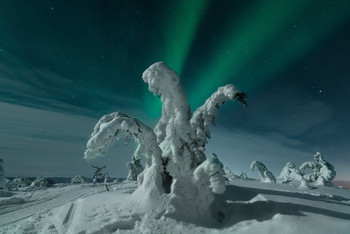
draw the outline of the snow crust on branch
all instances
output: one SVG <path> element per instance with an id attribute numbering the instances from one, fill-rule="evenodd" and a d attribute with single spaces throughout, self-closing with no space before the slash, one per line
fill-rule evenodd
<path id="1" fill-rule="evenodd" d="M 211 139 L 209 128 L 211 124 L 215 124 L 215 119 L 220 106 L 229 100 L 234 100 L 236 96 L 239 92 L 233 85 L 229 84 L 220 88 L 207 99 L 203 105 L 201 106 L 194 112 L 190 122 L 192 127 L 196 133 L 196 141 L 199 146 L 204 148 L 207 142 L 207 139 Z"/>
<path id="2" fill-rule="evenodd" d="M 251 164 L 250 168 L 253 172 L 255 167 L 258 169 L 260 177 L 260 181 L 262 182 L 271 183 L 276 183 L 276 179 L 272 173 L 273 172 L 270 172 L 262 162 L 258 161 L 253 161 Z"/>
<path id="3" fill-rule="evenodd" d="M 155 95 L 160 95 L 162 104 L 162 115 L 154 130 L 157 136 L 157 140 L 163 153 L 163 158 L 167 158 L 169 161 L 168 170 L 171 175 L 175 177 L 179 177 L 183 174 L 187 174 L 191 173 L 191 166 L 193 145 L 194 133 L 189 122 L 190 121 L 191 113 L 190 106 L 187 100 L 187 98 L 180 85 L 180 79 L 174 70 L 170 69 L 164 62 L 159 62 L 152 65 L 144 71 L 142 78 L 148 85 L 148 90 L 152 92 Z"/>
<path id="4" fill-rule="evenodd" d="M 125 139 L 126 143 L 130 143 L 133 136 L 138 145 L 133 157 L 140 160 L 144 154 L 148 159 L 148 163 L 154 163 L 161 164 L 161 151 L 157 144 L 156 137 L 152 129 L 151 129 L 140 121 L 120 112 L 114 112 L 114 113 L 103 116 L 95 126 L 90 139 L 87 144 L 87 149 L 84 158 L 88 160 L 91 160 L 99 156 L 103 156 L 107 151 L 115 142 L 116 140 Z"/>

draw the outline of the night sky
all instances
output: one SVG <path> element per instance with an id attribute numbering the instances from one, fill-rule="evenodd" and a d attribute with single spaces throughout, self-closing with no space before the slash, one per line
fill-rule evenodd
<path id="1" fill-rule="evenodd" d="M 177 1 L 153 0 L 94 1 L 90 0 L 45 1 L 1 0 L 0 5 L 0 158 L 4 158 L 6 176 L 74 176 L 80 174 L 91 177 L 93 170 L 83 158 L 86 143 L 98 119 L 105 114 L 120 111 L 133 116 L 154 127 L 161 113 L 160 99 L 151 95 L 142 79 L 142 72 L 155 62 L 163 61 L 179 73 L 183 88 L 187 94 L 193 111 L 200 106 L 218 87 L 230 83 L 248 93 L 248 108 L 236 103 L 226 103 L 219 112 L 216 125 L 212 127 L 212 137 L 207 147 L 207 156 L 214 152 L 236 175 L 243 171 L 252 177 L 258 177 L 257 173 L 249 172 L 250 163 L 254 160 L 260 160 L 277 176 L 288 161 L 292 161 L 298 166 L 305 161 L 312 161 L 314 152 L 319 151 L 336 167 L 337 179 L 350 179 L 350 91 L 350 1 L 343 0 L 333 1 L 277 0 L 253 1 L 181 0 Z M 96 161 L 96 165 L 107 165 L 106 171 L 113 177 L 127 177 L 126 165 L 136 145 L 125 147 L 124 143 L 118 143 L 106 157 Z"/>

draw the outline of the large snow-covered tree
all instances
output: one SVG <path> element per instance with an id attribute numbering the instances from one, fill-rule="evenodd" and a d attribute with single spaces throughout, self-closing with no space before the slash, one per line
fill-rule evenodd
<path id="1" fill-rule="evenodd" d="M 296 168 L 295 164 L 291 162 L 287 162 L 285 166 L 286 167 L 283 167 L 281 172 L 278 178 L 283 180 L 282 183 L 289 183 L 294 181 L 298 182 L 298 187 L 304 189 L 309 188 L 309 184 L 308 182 L 303 176 L 302 172 Z"/>
<path id="2" fill-rule="evenodd" d="M 323 156 L 320 152 L 315 152 L 317 153 L 313 156 L 314 160 L 315 161 L 304 162 L 300 167 L 300 171 L 304 174 L 304 178 L 309 182 L 313 183 L 315 185 L 325 185 L 332 186 L 332 181 L 335 177 L 336 176 L 336 172 L 333 165 L 326 160 L 325 160 Z M 312 172 L 308 174 L 304 171 L 308 168 L 312 170 Z"/>
<path id="3" fill-rule="evenodd" d="M 143 73 L 142 78 L 148 85 L 148 90 L 157 96 L 161 96 L 162 106 L 162 116 L 153 130 L 142 122 L 123 113 L 117 112 L 103 116 L 96 125 L 90 139 L 87 144 L 87 149 L 85 153 L 85 159 L 90 160 L 105 153 L 117 140 L 122 139 L 129 141 L 132 137 L 139 144 L 132 157 L 139 160 L 143 156 L 147 157 L 145 168 L 138 178 L 139 188 L 131 195 L 132 199 L 137 206 L 144 209 L 159 209 L 162 213 L 172 217 L 185 218 L 189 220 L 210 214 L 210 206 L 214 199 L 214 194 L 222 194 L 225 190 L 224 174 L 223 165 L 215 154 L 208 159 L 204 153 L 207 142 L 210 137 L 209 127 L 213 124 L 220 105 L 229 100 L 237 100 L 245 105 L 246 93 L 238 91 L 232 84 L 221 87 L 207 99 L 204 104 L 192 113 L 186 96 L 181 87 L 179 76 L 163 62 L 159 62 L 152 65 Z"/>

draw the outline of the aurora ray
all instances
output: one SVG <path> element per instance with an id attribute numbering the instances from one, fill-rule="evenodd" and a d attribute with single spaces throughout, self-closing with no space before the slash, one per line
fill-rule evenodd
<path id="1" fill-rule="evenodd" d="M 175 3 L 168 7 L 169 11 L 164 11 L 165 15 L 163 15 L 165 24 L 163 25 L 165 46 L 164 51 L 161 57 L 166 63 L 181 75 L 181 74 L 186 57 L 189 51 L 198 26 L 208 4 L 208 0 L 193 0 L 189 1 L 183 0 Z M 149 114 L 154 117 L 158 117 L 161 112 L 161 101 L 151 96 L 149 92 L 145 92 L 144 95 L 145 101 L 145 105 Z"/>

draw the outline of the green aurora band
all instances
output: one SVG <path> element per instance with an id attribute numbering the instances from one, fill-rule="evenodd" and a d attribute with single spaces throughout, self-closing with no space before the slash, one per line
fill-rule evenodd
<path id="1" fill-rule="evenodd" d="M 239 24 L 240 26 L 232 31 L 230 35 L 223 44 L 221 49 L 216 55 L 211 58 L 210 66 L 198 78 L 197 87 L 193 92 L 189 94 L 189 99 L 192 107 L 197 107 L 219 86 L 232 82 L 232 77 L 240 72 L 244 68 L 253 70 L 254 77 L 242 77 L 233 82 L 242 89 L 249 92 L 251 88 L 258 87 L 262 83 L 268 81 L 274 75 L 287 67 L 296 60 L 301 52 L 305 53 L 314 47 L 348 16 L 350 11 L 349 4 L 341 4 L 341 2 L 335 2 L 338 4 L 328 4 L 324 1 L 309 2 L 305 1 L 267 1 L 264 5 L 259 8 L 255 8 L 255 12 L 249 12 L 244 21 Z M 302 24 L 301 30 L 295 30 L 291 36 L 276 44 L 273 40 L 284 32 L 288 26 L 292 26 L 294 22 Z M 253 62 L 262 52 L 266 53 L 270 61 L 268 64 Z M 265 48 L 270 44 L 275 44 L 275 48 L 266 52 Z M 327 11 L 323 11 L 325 5 L 327 5 Z"/>
<path id="2" fill-rule="evenodd" d="M 163 26 L 164 40 L 165 45 L 164 52 L 161 56 L 162 60 L 164 61 L 179 74 L 181 74 L 185 60 L 189 51 L 201 19 L 208 5 L 208 0 L 184 0 L 176 2 L 176 5 L 171 7 L 172 11 L 165 11 L 166 15 L 163 16 L 165 24 Z M 149 92 L 146 92 L 144 96 L 145 101 L 145 105 L 150 116 L 156 118 L 161 114 L 161 103 L 159 98 L 152 97 Z"/>
<path id="3" fill-rule="evenodd" d="M 232 82 L 242 90 L 249 92 L 271 79 L 298 60 L 301 54 L 306 54 L 325 39 L 327 35 L 339 27 L 348 16 L 350 11 L 350 4 L 341 1 L 333 3 L 325 1 L 298 1 L 264 1 L 252 6 L 244 12 L 239 22 L 228 22 L 232 27 L 232 31 L 228 32 L 228 36 L 224 38 L 220 48 L 209 59 L 208 65 L 201 74 L 195 74 L 196 86 L 189 94 L 189 98 L 192 108 L 198 108 L 218 87 Z M 184 0 L 179 6 L 182 13 L 177 8 L 177 12 L 169 15 L 172 19 L 171 23 L 166 31 L 166 49 L 163 61 L 164 61 L 181 75 L 183 64 L 190 49 L 202 15 L 208 4 L 201 1 L 190 1 L 192 5 L 186 5 Z M 146 92 L 145 97 L 145 105 L 151 117 L 159 117 L 161 110 L 161 101 Z M 248 75 L 240 76 L 241 72 Z M 261 58 L 265 58 L 265 63 Z"/>

